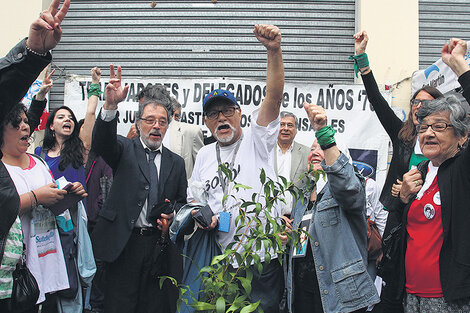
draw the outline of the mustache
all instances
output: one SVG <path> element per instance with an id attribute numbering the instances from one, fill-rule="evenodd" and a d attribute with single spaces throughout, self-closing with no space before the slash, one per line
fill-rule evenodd
<path id="1" fill-rule="evenodd" d="M 161 136 L 161 132 L 159 130 L 155 129 L 154 129 L 150 131 L 149 134 L 150 135 L 157 135 Z"/>
<path id="2" fill-rule="evenodd" d="M 217 128 L 217 129 L 221 129 L 219 128 L 223 126 L 228 126 L 232 131 L 236 131 L 235 127 L 234 127 L 230 124 L 227 122 L 221 122 L 223 123 L 218 123 Z"/>

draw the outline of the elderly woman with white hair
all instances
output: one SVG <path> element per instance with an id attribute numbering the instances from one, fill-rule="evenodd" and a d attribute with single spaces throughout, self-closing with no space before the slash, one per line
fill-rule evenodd
<path id="1" fill-rule="evenodd" d="M 470 312 L 470 242 L 468 238 L 468 229 L 470 222 L 470 211 L 468 206 L 470 202 L 470 149 L 462 148 L 467 139 L 470 126 L 470 120 L 462 103 L 453 94 L 427 103 L 417 113 L 419 123 L 417 127 L 421 149 L 425 157 L 429 159 L 404 175 L 400 198 L 405 205 L 402 217 L 401 243 L 396 265 L 400 267 L 399 281 L 397 295 L 407 292 L 404 300 L 405 312 Z M 470 96 L 470 68 L 464 58 L 466 51 L 466 42 L 458 39 L 452 39 L 443 47 L 442 58 L 456 73 L 464 90 L 464 96 L 469 102 Z"/>

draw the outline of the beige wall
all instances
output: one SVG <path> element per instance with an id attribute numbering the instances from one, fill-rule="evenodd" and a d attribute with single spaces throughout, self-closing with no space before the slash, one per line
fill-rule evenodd
<path id="1" fill-rule="evenodd" d="M 2 1 L 0 16 L 0 29 L 2 29 L 2 40 L 0 46 L 0 56 L 4 56 L 15 44 L 28 35 L 29 27 L 34 19 L 39 16 L 39 14 L 42 10 L 43 5 L 42 0 L 10 0 L 6 1 Z"/>
<path id="2" fill-rule="evenodd" d="M 370 38 L 367 51 L 371 67 L 378 83 L 385 84 L 394 85 L 393 98 L 392 106 L 398 106 L 408 111 L 411 88 L 411 75 L 419 66 L 419 29 L 418 0 L 357 0 L 358 7 L 357 14 L 357 30 L 367 30 Z"/>

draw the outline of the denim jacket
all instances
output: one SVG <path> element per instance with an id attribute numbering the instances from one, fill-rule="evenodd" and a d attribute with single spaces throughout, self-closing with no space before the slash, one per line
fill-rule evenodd
<path id="1" fill-rule="evenodd" d="M 379 302 L 379 298 L 375 287 L 367 271 L 367 237 L 366 214 L 365 191 L 362 177 L 354 172 L 352 165 L 348 163 L 348 158 L 342 153 L 333 165 L 329 166 L 323 161 L 322 166 L 327 175 L 328 182 L 319 194 L 321 198 L 314 206 L 312 210 L 312 220 L 308 231 L 311 237 L 309 241 L 313 254 L 321 297 L 322 304 L 325 313 L 351 312 Z M 292 259 L 294 247 L 291 247 L 287 283 L 289 309 L 293 312 L 294 291 L 293 276 L 295 263 Z M 302 204 L 299 202 L 293 210 L 294 223 L 292 228 L 297 229 L 306 210 L 306 203 Z"/>

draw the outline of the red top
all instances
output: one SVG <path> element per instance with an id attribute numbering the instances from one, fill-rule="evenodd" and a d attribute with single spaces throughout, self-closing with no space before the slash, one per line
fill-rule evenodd
<path id="1" fill-rule="evenodd" d="M 443 295 L 440 278 L 439 261 L 439 256 L 443 241 L 443 234 L 440 195 L 436 176 L 431 185 L 424 193 L 421 199 L 413 201 L 410 207 L 407 218 L 408 222 L 407 227 L 408 238 L 405 259 L 406 285 L 406 292 L 422 297 L 443 297 Z"/>

